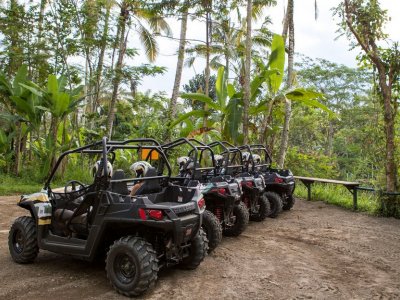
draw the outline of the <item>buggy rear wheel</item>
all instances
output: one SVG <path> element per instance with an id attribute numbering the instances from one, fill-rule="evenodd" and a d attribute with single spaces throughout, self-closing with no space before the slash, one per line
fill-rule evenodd
<path id="1" fill-rule="evenodd" d="M 107 254 L 106 263 L 106 270 L 107 276 L 115 290 L 119 293 L 129 297 L 133 296 L 137 296 L 143 293 L 150 288 L 154 286 L 157 279 L 158 267 L 158 261 L 156 253 L 150 243 L 140 237 L 126 236 L 114 242 Z"/>
<path id="2" fill-rule="evenodd" d="M 264 192 L 258 198 L 258 202 L 257 204 L 258 208 L 257 212 L 250 212 L 250 220 L 259 222 L 265 220 L 267 217 L 271 212 L 270 204 Z"/>
<path id="3" fill-rule="evenodd" d="M 182 263 L 181 261 L 181 266 L 185 269 L 192 270 L 197 268 L 204 259 L 207 254 L 208 248 L 208 241 L 205 233 L 201 227 L 195 237 L 191 240 L 191 245 L 189 249 L 189 256 L 183 259 Z"/>
<path id="4" fill-rule="evenodd" d="M 291 196 L 288 196 L 284 202 L 283 206 L 283 210 L 287 211 L 291 209 L 295 203 L 295 197 L 294 199 L 293 195 L 289 195 Z"/>
<path id="5" fill-rule="evenodd" d="M 241 234 L 246 228 L 248 224 L 249 220 L 249 211 L 245 204 L 241 201 L 239 205 L 235 205 L 233 209 L 233 214 L 235 218 L 235 223 L 231 226 L 225 226 L 223 233 L 226 236 L 237 236 Z"/>
<path id="6" fill-rule="evenodd" d="M 8 242 L 10 254 L 15 262 L 23 264 L 33 262 L 38 255 L 39 251 L 37 240 L 37 232 L 35 220 L 31 217 L 23 216 L 16 219 L 12 225 L 9 234 Z"/>
<path id="7" fill-rule="evenodd" d="M 270 214 L 268 215 L 270 218 L 274 218 L 278 216 L 278 214 L 282 212 L 283 202 L 282 204 L 282 199 L 277 193 L 273 192 L 266 192 L 265 195 L 270 203 Z"/>
<path id="8" fill-rule="evenodd" d="M 203 214 L 203 218 L 202 227 L 206 234 L 208 241 L 208 253 L 212 252 L 218 245 L 221 242 L 222 238 L 222 228 L 220 223 L 217 217 L 211 212 L 207 210 L 205 210 Z"/>

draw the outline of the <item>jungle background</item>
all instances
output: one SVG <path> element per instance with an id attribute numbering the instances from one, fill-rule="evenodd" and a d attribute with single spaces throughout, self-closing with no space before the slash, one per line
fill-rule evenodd
<path id="1" fill-rule="evenodd" d="M 139 137 L 151 137 L 163 142 L 180 137 L 194 137 L 207 142 L 218 139 L 227 140 L 238 145 L 249 143 L 266 143 L 272 154 L 275 166 L 289 168 L 297 175 L 357 181 L 382 191 L 397 192 L 398 132 L 398 100 L 400 63 L 398 46 L 383 30 L 388 18 L 377 0 L 345 0 L 331 10 L 337 21 L 338 34 L 347 37 L 350 48 L 358 49 L 358 69 L 323 59 L 307 57 L 307 53 L 296 53 L 295 45 L 294 5 L 300 5 L 299 1 L 287 0 L 281 32 L 272 32 L 268 9 L 278 3 L 273 0 L 253 1 L 249 0 L 119 1 L 97 0 L 25 1 L 0 1 L 0 194 L 29 192 L 39 190 L 60 152 L 99 140 L 104 136 L 117 140 Z M 177 39 L 175 81 L 170 90 L 164 92 L 144 91 L 139 88 L 143 79 L 166 73 L 166 67 L 154 63 L 158 55 L 160 38 Z M 398 216 L 400 210 L 386 203 L 397 203 L 396 199 L 382 200 L 378 193 L 362 193 L 359 208 L 371 213 Z M 316 186 L 313 197 L 351 208 L 351 195 L 337 187 Z M 182 70 L 200 59 L 204 61 L 204 68 L 192 78 L 182 78 Z M 186 37 L 192 22 L 204 24 L 204 34 L 195 40 Z M 180 32 L 174 35 L 168 23 L 172 20 L 179 20 Z M 296 195 L 304 196 L 305 190 L 299 184 Z M 146 55 L 147 61 L 137 59 L 142 52 Z M 79 166 L 79 158 L 69 163 Z M 317 18 L 318 1 L 314 1 Z"/>

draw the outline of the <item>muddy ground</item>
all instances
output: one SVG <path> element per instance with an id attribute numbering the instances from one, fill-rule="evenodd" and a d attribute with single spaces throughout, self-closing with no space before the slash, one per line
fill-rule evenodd
<path id="1" fill-rule="evenodd" d="M 251 223 L 247 230 L 238 238 L 224 238 L 222 243 L 214 253 L 208 256 L 196 271 L 184 271 L 174 268 L 162 271 L 156 287 L 141 298 L 146 299 L 345 299 L 400 299 L 400 220 L 373 217 L 345 210 L 319 202 L 310 202 L 298 200 L 292 211 L 283 213 L 276 219 L 269 219 L 261 223 Z M 19 197 L 0 197 L 0 299 L 7 299 L 103 299 L 126 299 L 113 291 L 106 278 L 103 264 L 95 265 L 41 250 L 35 263 L 28 265 L 19 265 L 13 262 L 9 256 L 7 243 L 8 229 L 14 218 L 25 212 L 14 204 Z"/>

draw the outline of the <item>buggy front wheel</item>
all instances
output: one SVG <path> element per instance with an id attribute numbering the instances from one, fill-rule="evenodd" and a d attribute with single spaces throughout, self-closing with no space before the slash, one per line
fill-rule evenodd
<path id="1" fill-rule="evenodd" d="M 31 217 L 23 216 L 16 219 L 13 224 L 9 232 L 9 237 L 8 241 L 9 249 L 11 256 L 15 262 L 23 264 L 33 262 L 37 256 L 39 251 L 37 240 L 37 233 L 36 224 L 35 220 Z"/>

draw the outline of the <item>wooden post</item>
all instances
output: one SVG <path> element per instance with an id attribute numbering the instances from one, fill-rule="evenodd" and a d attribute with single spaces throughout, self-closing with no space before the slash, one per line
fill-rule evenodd
<path id="1" fill-rule="evenodd" d="M 353 209 L 356 211 L 358 209 L 357 200 L 357 187 L 356 185 L 353 189 Z"/>

